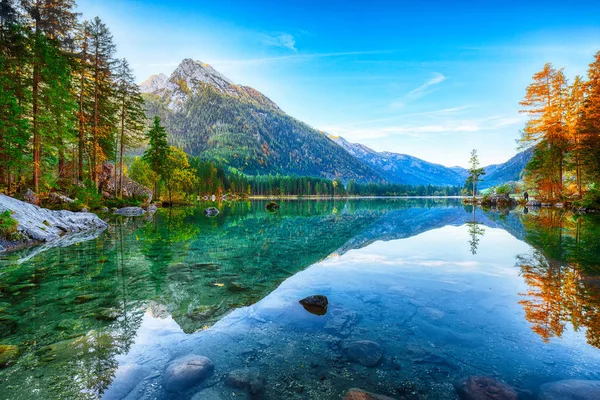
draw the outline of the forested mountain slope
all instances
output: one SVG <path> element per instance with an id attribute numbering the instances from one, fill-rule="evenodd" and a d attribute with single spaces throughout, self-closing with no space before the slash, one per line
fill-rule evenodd
<path id="1" fill-rule="evenodd" d="M 447 167 L 439 164 L 431 163 L 409 155 L 386 152 L 378 152 L 361 144 L 351 143 L 338 136 L 331 136 L 332 139 L 351 154 L 370 166 L 389 182 L 402 184 L 421 185 L 463 185 L 468 175 L 468 171 L 461 167 Z M 512 181 L 518 181 L 524 168 L 532 156 L 531 150 L 526 150 L 516 155 L 505 163 L 487 166 L 485 167 L 486 175 L 482 176 L 483 182 L 478 186 L 482 189 Z"/>
<path id="2" fill-rule="evenodd" d="M 238 169 L 249 174 L 275 174 L 319 176 L 330 178 L 340 177 L 345 180 L 354 179 L 358 181 L 383 181 L 382 177 L 370 167 L 354 157 L 329 139 L 326 135 L 287 115 L 272 101 L 253 88 L 234 84 L 207 64 L 186 58 L 167 80 L 164 75 L 154 75 L 140 85 L 145 97 L 149 116 L 159 115 L 167 129 L 171 143 L 184 149 L 188 154 L 201 156 Z"/>

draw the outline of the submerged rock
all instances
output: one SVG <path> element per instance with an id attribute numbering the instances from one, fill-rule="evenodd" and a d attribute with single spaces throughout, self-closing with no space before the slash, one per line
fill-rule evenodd
<path id="1" fill-rule="evenodd" d="M 245 390 L 254 395 L 263 392 L 264 388 L 264 379 L 259 370 L 252 368 L 246 368 L 244 369 L 234 370 L 227 375 L 226 382 L 229 386 L 236 388 Z"/>
<path id="2" fill-rule="evenodd" d="M 316 315 L 325 315 L 327 311 L 328 304 L 328 300 L 326 296 L 322 295 L 314 295 L 304 298 L 298 302 L 309 312 Z"/>
<path id="3" fill-rule="evenodd" d="M 223 400 L 224 398 L 215 386 L 208 388 L 200 391 L 195 394 L 194 395 L 191 399 L 192 400 Z"/>
<path id="4" fill-rule="evenodd" d="M 25 244 L 32 244 L 55 241 L 67 233 L 77 233 L 98 231 L 101 232 L 107 228 L 108 224 L 94 214 L 90 213 L 77 213 L 64 210 L 54 211 L 39 207 L 4 195 L 0 195 L 0 212 L 11 211 L 11 217 L 18 222 L 17 232 Z"/>
<path id="5" fill-rule="evenodd" d="M 544 384 L 540 387 L 539 396 L 539 400 L 595 400 L 600 399 L 600 380 L 562 380 Z"/>
<path id="6" fill-rule="evenodd" d="M 209 207 L 204 210 L 205 214 L 206 215 L 210 217 L 215 216 L 219 214 L 219 210 L 215 207 Z"/>
<path id="7" fill-rule="evenodd" d="M 465 400 L 518 400 L 518 395 L 514 388 L 506 384 L 486 376 L 470 376 L 454 383 L 454 387 L 460 399 Z"/>
<path id="8" fill-rule="evenodd" d="M 339 308 L 334 308 L 329 311 L 329 316 L 324 326 L 324 330 L 327 332 L 340 337 L 348 337 L 354 327 L 358 321 L 358 315 L 354 312 L 350 310 Z"/>
<path id="9" fill-rule="evenodd" d="M 132 217 L 144 215 L 146 211 L 140 207 L 123 207 L 113 212 L 118 215 Z"/>
<path id="10" fill-rule="evenodd" d="M 210 359 L 204 356 L 194 355 L 188 355 L 174 360 L 167 368 L 164 374 L 162 384 L 165 389 L 169 392 L 179 393 L 184 392 L 191 388 L 200 384 L 214 372 L 214 364 Z"/>
<path id="11" fill-rule="evenodd" d="M 0 345 L 0 368 L 7 367 L 11 365 L 15 362 L 19 355 L 19 350 L 17 346 L 13 345 Z"/>
<path id="12" fill-rule="evenodd" d="M 343 400 L 393 400 L 393 398 L 368 392 L 360 389 L 355 388 L 351 388 L 344 396 Z"/>
<path id="13" fill-rule="evenodd" d="M 267 211 L 274 212 L 278 210 L 279 210 L 280 207 L 278 203 L 271 201 L 273 202 L 268 202 L 265 207 Z"/>
<path id="14" fill-rule="evenodd" d="M 375 367 L 381 362 L 384 352 L 378 343 L 371 341 L 364 340 L 362 341 L 357 341 L 346 345 L 343 350 L 344 354 L 348 360 L 369 367 Z"/>

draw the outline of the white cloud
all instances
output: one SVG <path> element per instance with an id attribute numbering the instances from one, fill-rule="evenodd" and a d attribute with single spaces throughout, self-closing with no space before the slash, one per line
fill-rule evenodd
<path id="1" fill-rule="evenodd" d="M 426 89 L 431 86 L 438 84 L 448 79 L 443 75 L 439 73 L 435 73 L 433 78 L 432 78 L 422 85 L 415 89 L 409 92 L 406 97 L 412 98 L 416 98 L 420 97 L 426 93 Z"/>
<path id="2" fill-rule="evenodd" d="M 444 115 L 457 114 L 465 110 L 473 108 L 473 106 L 469 105 L 455 107 L 421 112 L 417 112 L 401 114 L 390 117 L 369 120 L 361 121 L 346 125 L 344 126 L 349 127 L 358 126 L 368 124 L 382 122 L 391 121 L 403 118 L 417 116 L 429 116 Z"/>
<path id="3" fill-rule="evenodd" d="M 355 142 L 397 136 L 424 137 L 433 134 L 445 134 L 458 133 L 481 132 L 494 130 L 510 126 L 523 124 L 524 120 L 524 116 L 494 116 L 490 117 L 475 119 L 450 119 L 438 123 L 418 124 L 404 124 L 370 128 L 361 128 L 334 126 L 323 127 L 323 130 L 331 134 L 342 136 L 348 140 Z"/>
<path id="4" fill-rule="evenodd" d="M 285 33 L 281 33 L 273 35 L 264 34 L 262 41 L 265 45 L 270 46 L 284 48 L 297 52 L 295 38 L 291 34 Z"/>
<path id="5" fill-rule="evenodd" d="M 440 73 L 434 73 L 433 77 L 423 84 L 407 93 L 403 98 L 393 102 L 390 105 L 390 107 L 399 108 L 403 107 L 407 102 L 417 99 L 433 91 L 431 87 L 444 81 L 448 78 Z"/>

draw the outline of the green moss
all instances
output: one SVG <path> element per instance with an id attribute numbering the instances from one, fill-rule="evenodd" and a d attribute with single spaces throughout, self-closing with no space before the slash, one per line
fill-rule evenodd
<path id="1" fill-rule="evenodd" d="M 18 358 L 19 354 L 19 350 L 17 346 L 11 345 L 0 345 L 0 368 L 6 367 L 14 363 L 14 361 Z"/>
<path id="2" fill-rule="evenodd" d="M 12 217 L 12 213 L 7 210 L 0 214 L 0 238 L 8 239 L 12 239 L 17 232 L 18 222 Z"/>

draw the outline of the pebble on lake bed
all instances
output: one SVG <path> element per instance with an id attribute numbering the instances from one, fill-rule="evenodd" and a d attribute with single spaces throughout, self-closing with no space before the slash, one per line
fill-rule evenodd
<path id="1" fill-rule="evenodd" d="M 454 383 L 455 389 L 461 400 L 488 400 L 492 399 L 497 400 L 518 400 L 518 395 L 514 388 L 506 384 L 486 376 L 470 376 Z"/>
<path id="2" fill-rule="evenodd" d="M 347 391 L 343 399 L 344 400 L 393 400 L 393 398 L 368 392 L 357 388 L 353 388 Z"/>
<path id="3" fill-rule="evenodd" d="M 344 348 L 344 354 L 349 361 L 358 363 L 368 367 L 374 367 L 378 365 L 383 357 L 383 350 L 378 343 L 371 341 L 364 340 L 362 341 L 358 341 L 347 344 Z"/>
<path id="4" fill-rule="evenodd" d="M 226 382 L 229 386 L 247 391 L 253 395 L 263 392 L 264 388 L 264 379 L 259 370 L 251 368 L 246 368 L 244 369 L 234 370 L 227 375 Z"/>
<path id="5" fill-rule="evenodd" d="M 600 399 L 600 380 L 562 380 L 544 384 L 540 387 L 539 398 L 541 400 L 595 400 Z"/>

